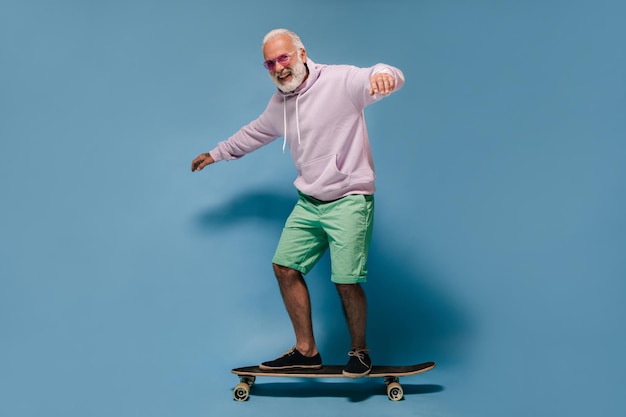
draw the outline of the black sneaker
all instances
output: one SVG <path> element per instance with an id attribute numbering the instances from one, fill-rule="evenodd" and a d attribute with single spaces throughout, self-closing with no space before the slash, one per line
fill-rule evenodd
<path id="1" fill-rule="evenodd" d="M 296 369 L 320 369 L 322 365 L 321 355 L 319 353 L 312 357 L 307 357 L 303 355 L 294 347 L 282 356 L 272 361 L 264 362 L 259 365 L 259 368 L 263 370 L 273 370 Z"/>
<path id="2" fill-rule="evenodd" d="M 372 366 L 371 360 L 367 349 L 352 349 L 348 354 L 350 358 L 348 363 L 342 372 L 344 376 L 351 378 L 357 378 L 362 377 L 367 375 L 371 372 Z"/>

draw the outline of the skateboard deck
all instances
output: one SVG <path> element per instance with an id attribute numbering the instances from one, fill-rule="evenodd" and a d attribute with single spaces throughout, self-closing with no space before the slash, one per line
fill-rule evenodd
<path id="1" fill-rule="evenodd" d="M 238 401 L 247 401 L 251 388 L 255 382 L 256 377 L 278 377 L 309 378 L 348 378 L 342 374 L 344 365 L 326 365 L 319 369 L 296 369 L 274 370 L 263 370 L 256 366 L 249 366 L 232 369 L 232 373 L 240 377 L 240 383 L 236 385 L 233 391 L 234 399 Z M 435 362 L 427 362 L 423 363 L 405 366 L 373 366 L 372 371 L 365 377 L 372 378 L 383 378 L 387 388 L 387 394 L 389 399 L 395 401 L 401 400 L 404 394 L 401 386 L 399 382 L 400 377 L 413 375 L 429 371 L 435 367 Z"/>

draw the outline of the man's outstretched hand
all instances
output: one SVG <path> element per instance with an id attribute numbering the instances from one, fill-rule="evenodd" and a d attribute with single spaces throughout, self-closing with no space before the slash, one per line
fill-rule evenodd
<path id="1" fill-rule="evenodd" d="M 391 93 L 395 88 L 395 80 L 393 76 L 387 73 L 379 72 L 370 77 L 370 90 L 369 94 L 372 95 L 376 94 L 387 95 Z"/>
<path id="2" fill-rule="evenodd" d="M 195 171 L 200 171 L 206 166 L 211 164 L 215 162 L 214 160 L 209 153 L 202 153 L 192 161 L 191 169 L 193 173 Z"/>

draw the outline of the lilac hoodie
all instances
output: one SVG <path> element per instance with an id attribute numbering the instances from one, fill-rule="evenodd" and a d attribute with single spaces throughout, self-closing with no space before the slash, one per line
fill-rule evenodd
<path id="1" fill-rule="evenodd" d="M 242 128 L 209 152 L 215 161 L 237 159 L 283 136 L 283 151 L 287 142 L 298 173 L 294 185 L 299 191 L 322 201 L 330 201 L 352 194 L 371 194 L 375 193 L 374 178 L 374 166 L 364 116 L 364 107 L 383 98 L 381 94 L 369 95 L 370 78 L 374 73 L 385 72 L 395 76 L 395 92 L 404 85 L 404 76 L 399 69 L 379 63 L 368 69 L 345 65 L 329 65 L 317 64 L 307 57 L 308 79 L 294 93 L 284 93 L 279 90 L 273 95 L 264 111 L 258 118 Z"/>

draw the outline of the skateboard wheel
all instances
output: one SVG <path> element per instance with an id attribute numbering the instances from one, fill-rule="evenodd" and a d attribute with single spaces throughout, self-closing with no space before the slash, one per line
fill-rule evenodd
<path id="1" fill-rule="evenodd" d="M 400 384 L 396 382 L 393 382 L 387 385 L 387 394 L 389 399 L 393 401 L 398 401 L 402 399 L 403 397 L 403 390 Z"/>
<path id="2" fill-rule="evenodd" d="M 238 384 L 234 388 L 233 392 L 233 396 L 236 401 L 242 402 L 247 400 L 249 396 L 250 388 L 250 386 L 246 383 L 242 382 Z"/>

